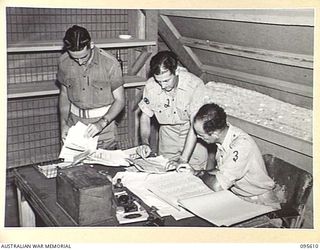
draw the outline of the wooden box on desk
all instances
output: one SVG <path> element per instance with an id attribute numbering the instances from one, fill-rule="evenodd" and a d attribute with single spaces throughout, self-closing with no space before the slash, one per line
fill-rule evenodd
<path id="1" fill-rule="evenodd" d="M 112 184 L 107 177 L 107 176 L 101 173 L 90 165 L 80 165 L 82 166 L 70 167 L 72 168 L 59 169 L 56 177 L 57 191 L 57 203 L 71 219 L 75 221 L 79 226 L 94 225 L 116 225 L 115 213 L 115 209 L 113 197 Z"/>

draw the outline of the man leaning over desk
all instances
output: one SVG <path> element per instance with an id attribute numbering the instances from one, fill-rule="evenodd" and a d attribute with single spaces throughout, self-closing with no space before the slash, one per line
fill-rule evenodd
<path id="1" fill-rule="evenodd" d="M 252 138 L 246 133 L 240 129 L 232 125 L 225 120 L 227 116 L 223 108 L 214 103 L 209 103 L 202 106 L 196 114 L 193 121 L 193 127 L 197 137 L 207 143 L 207 147 L 212 147 L 214 143 L 217 147 L 217 151 L 215 157 L 215 169 L 210 171 L 206 171 L 201 178 L 207 186 L 216 191 L 229 189 L 238 196 L 250 202 L 272 206 L 279 208 L 279 203 L 283 201 L 283 191 L 268 175 L 260 150 Z M 186 167 L 193 173 L 193 169 L 188 165 L 181 165 L 177 168 Z"/>
<path id="2" fill-rule="evenodd" d="M 147 81 L 144 90 L 142 99 L 138 105 L 142 111 L 140 122 L 140 132 L 142 144 L 137 150 L 138 155 L 146 157 L 151 153 L 151 149 L 149 145 L 149 139 L 151 131 L 150 128 L 151 117 L 155 116 L 160 125 L 159 136 L 159 154 L 169 159 L 174 159 L 178 162 L 188 162 L 197 169 L 205 169 L 207 162 L 207 150 L 201 143 L 197 143 L 192 128 L 190 131 L 190 113 L 189 107 L 192 100 L 195 90 L 205 86 L 200 78 L 189 72 L 185 68 L 178 66 L 178 59 L 176 54 L 171 51 L 159 51 L 150 61 L 150 77 Z M 186 137 L 192 136 L 195 138 L 193 146 L 187 160 L 183 158 L 182 152 Z"/>
<path id="3" fill-rule="evenodd" d="M 64 141 L 70 127 L 80 121 L 88 126 L 88 136 L 92 137 L 99 134 L 98 147 L 106 149 L 115 149 L 117 145 L 116 141 L 117 133 L 117 128 L 114 120 L 124 107 L 125 102 L 122 73 L 120 65 L 114 56 L 107 52 L 96 47 L 91 40 L 90 34 L 85 28 L 74 25 L 66 31 L 63 41 L 66 52 L 62 54 L 59 60 L 57 79 L 61 86 L 59 101 L 60 116 L 61 136 L 62 141 Z"/>

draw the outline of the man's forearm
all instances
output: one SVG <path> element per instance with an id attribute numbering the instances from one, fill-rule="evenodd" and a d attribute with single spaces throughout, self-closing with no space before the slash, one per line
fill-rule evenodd
<path id="1" fill-rule="evenodd" d="M 197 138 L 194 132 L 192 127 L 190 127 L 185 143 L 184 148 L 182 152 L 181 157 L 183 159 L 187 162 L 188 162 L 191 156 L 196 144 Z"/>
<path id="2" fill-rule="evenodd" d="M 69 114 L 70 106 L 70 102 L 67 96 L 67 93 L 65 88 L 64 85 L 61 89 L 59 97 L 59 105 L 60 123 L 61 127 L 63 127 L 67 126 L 67 121 Z"/>
<path id="3" fill-rule="evenodd" d="M 117 117 L 124 107 L 124 101 L 120 100 L 115 100 L 113 104 L 111 106 L 108 111 L 102 118 L 110 123 L 111 122 Z"/>
<path id="4" fill-rule="evenodd" d="M 146 115 L 143 113 L 141 114 L 140 123 L 140 131 L 141 143 L 144 144 L 149 145 L 149 140 L 151 132 L 150 118 Z"/>
<path id="5" fill-rule="evenodd" d="M 104 127 L 106 126 L 116 118 L 123 109 L 125 105 L 125 103 L 124 90 L 122 86 L 117 89 L 113 91 L 114 99 L 115 99 L 111 106 L 107 112 L 107 113 L 103 115 L 99 121 L 100 122 L 102 127 Z"/>

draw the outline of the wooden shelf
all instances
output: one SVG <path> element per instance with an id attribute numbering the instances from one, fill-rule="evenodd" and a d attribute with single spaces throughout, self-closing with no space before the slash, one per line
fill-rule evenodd
<path id="1" fill-rule="evenodd" d="M 18 86 L 14 87 L 8 88 L 7 93 L 7 98 L 9 99 L 20 98 L 29 97 L 40 96 L 51 95 L 55 95 L 59 94 L 59 89 L 55 82 L 51 80 L 52 81 L 45 81 L 30 83 L 19 84 Z M 146 79 L 142 77 L 136 76 L 124 76 L 124 88 L 128 88 L 135 87 L 144 86 L 145 84 Z"/>
<path id="2" fill-rule="evenodd" d="M 52 51 L 59 51 L 63 49 L 63 44 L 60 40 L 58 41 L 21 41 L 18 43 L 8 44 L 7 49 L 7 53 L 29 52 Z M 155 46 L 157 42 L 152 40 L 132 39 L 125 40 L 123 39 L 102 39 L 100 40 L 94 40 L 95 45 L 100 48 L 127 48 L 132 47 L 151 46 Z"/>

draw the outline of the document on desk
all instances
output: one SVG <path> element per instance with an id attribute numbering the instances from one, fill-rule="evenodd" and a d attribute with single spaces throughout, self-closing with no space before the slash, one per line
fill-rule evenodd
<path id="1" fill-rule="evenodd" d="M 148 179 L 146 184 L 148 189 L 161 199 L 177 209 L 180 210 L 182 209 L 179 203 L 179 201 L 187 198 L 209 194 L 214 192 L 204 184 L 201 179 L 189 173 L 168 172 L 160 175 L 150 175 Z"/>
<path id="2" fill-rule="evenodd" d="M 74 126 L 70 127 L 65 141 L 60 153 L 59 158 L 63 158 L 66 162 L 73 162 L 79 160 L 83 155 L 83 159 L 84 158 L 92 152 L 93 152 L 97 149 L 98 136 L 92 137 L 88 137 L 87 134 L 87 125 L 84 124 L 78 121 Z"/>
<path id="3" fill-rule="evenodd" d="M 210 189 L 203 183 L 201 179 L 191 174 L 174 172 L 160 175 L 150 175 L 147 180 L 147 188 L 157 196 L 177 209 L 182 209 L 182 207 L 194 214 L 218 226 L 229 226 L 266 213 L 274 210 L 272 207 L 260 205 L 245 201 L 240 198 L 231 192 L 226 190 L 215 192 Z"/>
<path id="4" fill-rule="evenodd" d="M 167 172 L 165 168 L 166 165 L 169 161 L 170 160 L 162 156 L 155 156 L 157 157 L 152 157 L 135 159 L 131 159 L 130 161 L 139 171 L 149 173 L 156 173 L 158 174 Z"/>
<path id="5" fill-rule="evenodd" d="M 199 196 L 179 200 L 179 202 L 182 206 L 196 215 L 218 226 L 229 226 L 234 224 L 239 223 L 252 218 L 275 210 L 271 207 L 257 204 L 245 201 L 240 198 L 231 192 L 232 191 L 224 190 L 222 191 L 214 192 Z"/>

